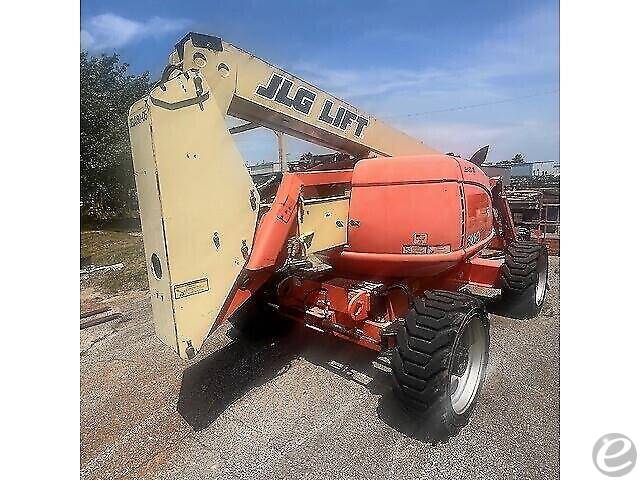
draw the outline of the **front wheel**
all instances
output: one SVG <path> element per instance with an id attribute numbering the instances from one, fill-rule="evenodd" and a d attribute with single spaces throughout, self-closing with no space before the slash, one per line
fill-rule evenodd
<path id="1" fill-rule="evenodd" d="M 505 261 L 500 270 L 500 278 L 502 293 L 500 301 L 491 307 L 491 311 L 501 315 L 518 319 L 529 319 L 538 315 L 542 308 L 547 289 L 548 273 L 548 251 L 546 246 L 533 242 L 517 242 L 508 246 L 505 255 Z"/>
<path id="2" fill-rule="evenodd" d="M 456 292 L 440 291 L 431 291 L 416 300 L 397 330 L 397 343 L 392 352 L 392 366 L 395 391 L 411 414 L 430 423 L 429 428 L 440 439 L 445 439 L 456 434 L 467 423 L 476 404 L 485 378 L 489 349 L 489 325 L 485 311 L 480 301 L 473 297 Z"/>

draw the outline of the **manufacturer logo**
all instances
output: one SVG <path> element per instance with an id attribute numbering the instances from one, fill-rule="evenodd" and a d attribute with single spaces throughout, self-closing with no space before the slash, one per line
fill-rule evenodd
<path id="1" fill-rule="evenodd" d="M 293 81 L 275 73 L 270 78 L 266 85 L 258 85 L 255 94 L 278 103 L 305 115 L 309 115 L 319 94 L 302 85 L 295 85 Z M 354 112 L 343 106 L 334 105 L 333 100 L 325 99 L 322 104 L 322 108 L 318 116 L 318 120 L 346 132 L 351 129 L 356 137 L 361 137 L 365 128 L 368 124 L 368 119 Z"/>
<path id="2" fill-rule="evenodd" d="M 413 244 L 416 245 L 427 245 L 428 243 L 428 234 L 426 233 L 420 232 L 416 232 L 414 233 L 413 234 Z"/>
<path id="3" fill-rule="evenodd" d="M 635 446 L 631 440 L 624 435 L 617 433 L 610 433 L 599 438 L 595 443 L 592 454 L 594 464 L 599 471 L 605 475 L 611 477 L 620 477 L 625 475 L 633 469 L 636 463 L 637 457 L 637 452 Z"/>

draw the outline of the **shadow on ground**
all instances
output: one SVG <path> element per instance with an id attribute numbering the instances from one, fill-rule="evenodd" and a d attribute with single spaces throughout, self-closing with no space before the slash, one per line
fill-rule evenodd
<path id="1" fill-rule="evenodd" d="M 272 337 L 258 338 L 246 338 L 231 330 L 235 334 L 232 342 L 184 371 L 180 391 L 177 410 L 180 414 L 194 430 L 199 431 L 208 427 L 227 408 L 251 389 L 268 382 L 286 371 L 295 357 L 295 352 L 291 345 L 284 348 L 281 339 Z"/>
<path id="2" fill-rule="evenodd" d="M 233 327 L 228 334 L 233 341 L 184 371 L 178 402 L 178 412 L 195 431 L 203 430 L 213 422 L 231 405 L 252 389 L 269 382 L 287 371 L 295 359 L 300 357 L 337 375 L 366 387 L 371 394 L 380 396 L 377 411 L 378 417 L 389 426 L 406 435 L 425 442 L 432 442 L 440 439 L 437 430 L 419 422 L 404 409 L 393 394 L 386 356 L 356 345 L 317 333 L 294 323 L 285 330 L 272 335 L 246 336 Z"/>

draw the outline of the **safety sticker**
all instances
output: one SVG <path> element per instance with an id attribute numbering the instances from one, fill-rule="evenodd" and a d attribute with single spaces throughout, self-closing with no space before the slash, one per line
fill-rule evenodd
<path id="1" fill-rule="evenodd" d="M 413 234 L 413 242 L 411 242 L 415 245 L 427 245 L 428 237 L 428 233 L 416 232 L 414 233 Z"/>
<path id="2" fill-rule="evenodd" d="M 451 253 L 451 245 L 449 244 L 445 244 L 441 245 L 431 246 L 430 245 L 428 254 L 446 254 Z"/>
<path id="3" fill-rule="evenodd" d="M 201 279 L 195 280 L 177 285 L 174 288 L 174 295 L 175 299 L 180 299 L 189 296 L 208 291 L 209 289 L 208 278 L 203 278 Z"/>
<path id="4" fill-rule="evenodd" d="M 402 254 L 427 254 L 428 252 L 428 246 L 424 245 L 403 245 L 402 250 Z"/>

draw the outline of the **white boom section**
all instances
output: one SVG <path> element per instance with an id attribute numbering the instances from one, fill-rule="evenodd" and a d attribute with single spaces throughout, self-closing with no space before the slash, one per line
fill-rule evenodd
<path id="1" fill-rule="evenodd" d="M 171 77 L 171 70 L 186 71 L 193 69 L 205 77 L 219 105 L 228 105 L 227 114 L 298 138 L 361 158 L 376 156 L 389 156 L 437 153 L 436 150 L 349 104 L 243 50 L 216 37 L 189 32 L 177 45 L 170 57 L 167 78 Z"/>

